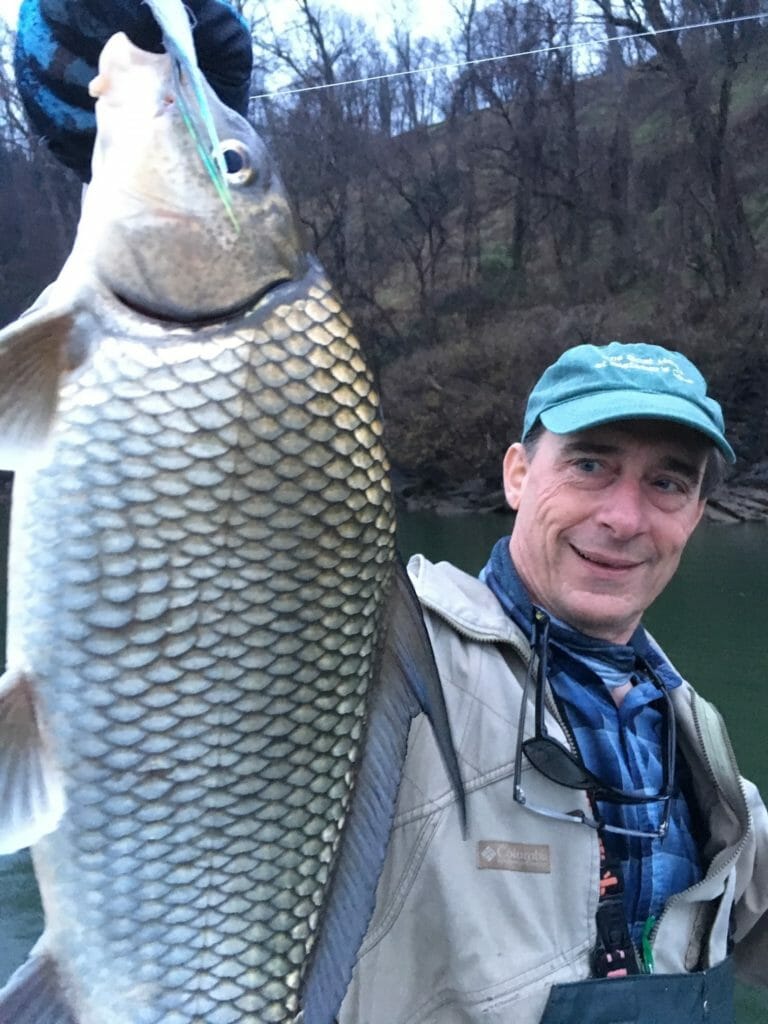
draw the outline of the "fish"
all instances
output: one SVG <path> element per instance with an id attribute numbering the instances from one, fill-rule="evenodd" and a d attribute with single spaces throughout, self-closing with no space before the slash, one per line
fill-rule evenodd
<path id="1" fill-rule="evenodd" d="M 374 905 L 413 716 L 426 711 L 464 817 L 461 775 L 439 678 L 418 603 L 396 550 L 396 520 L 377 388 L 347 314 L 323 269 L 306 247 L 273 159 L 251 125 L 206 90 L 227 177 L 230 205 L 224 204 L 178 106 L 186 77 L 168 53 L 146 54 L 119 33 L 104 46 L 95 83 L 97 128 L 92 174 L 72 251 L 58 277 L 23 316 L 0 332 L 0 466 L 14 470 L 8 573 L 7 667 L 0 680 L 0 853 L 30 846 L 45 913 L 45 933 L 0 994 L 0 1024 L 332 1024 L 340 1006 Z"/>

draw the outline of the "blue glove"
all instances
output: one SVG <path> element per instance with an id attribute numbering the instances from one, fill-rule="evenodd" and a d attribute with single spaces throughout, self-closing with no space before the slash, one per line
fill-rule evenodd
<path id="1" fill-rule="evenodd" d="M 99 54 L 109 36 L 122 30 L 142 49 L 161 52 L 161 33 L 147 5 L 140 0 L 23 0 L 19 16 L 14 62 L 17 86 L 31 124 L 60 161 L 74 169 L 83 181 L 90 179 L 90 163 L 95 134 L 94 100 L 88 95 L 88 84 L 96 74 Z M 247 110 L 253 49 L 246 22 L 223 0 L 185 0 L 196 21 L 193 31 L 200 68 L 222 101 L 245 116 Z"/>

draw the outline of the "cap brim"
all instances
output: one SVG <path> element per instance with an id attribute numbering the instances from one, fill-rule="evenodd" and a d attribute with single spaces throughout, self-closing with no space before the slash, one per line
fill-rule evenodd
<path id="1" fill-rule="evenodd" d="M 619 420 L 638 418 L 651 418 L 679 423 L 703 434 L 715 444 L 728 463 L 733 464 L 736 460 L 735 453 L 723 434 L 704 412 L 688 400 L 671 395 L 629 390 L 618 390 L 574 399 L 545 410 L 540 416 L 541 421 L 546 429 L 557 434 L 571 433 Z"/>

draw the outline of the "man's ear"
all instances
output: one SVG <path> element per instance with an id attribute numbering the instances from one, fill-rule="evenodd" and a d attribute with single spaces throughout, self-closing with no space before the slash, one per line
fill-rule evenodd
<path id="1" fill-rule="evenodd" d="M 528 473 L 529 463 L 526 451 L 522 443 L 516 442 L 509 447 L 505 455 L 503 463 L 503 481 L 506 500 L 511 509 L 516 511 L 519 506 L 525 479 Z"/>

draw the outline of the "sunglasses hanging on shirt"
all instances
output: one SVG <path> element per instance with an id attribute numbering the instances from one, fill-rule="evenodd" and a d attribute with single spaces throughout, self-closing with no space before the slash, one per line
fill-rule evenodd
<path id="1" fill-rule="evenodd" d="M 529 663 L 523 691 L 516 748 L 513 795 L 516 802 L 536 813 L 557 820 L 581 823 L 598 831 L 651 838 L 663 838 L 668 830 L 675 765 L 676 740 L 675 719 L 670 696 L 664 683 L 645 661 L 643 666 L 665 700 L 664 729 L 664 752 L 662 789 L 656 794 L 649 795 L 629 793 L 611 786 L 587 768 L 580 756 L 548 734 L 545 723 L 545 691 L 548 678 L 549 616 L 535 608 L 534 617 L 533 655 Z M 566 788 L 586 791 L 590 795 L 594 818 L 582 811 L 564 812 L 531 804 L 522 786 L 522 762 L 523 754 L 534 768 L 551 781 Z M 602 820 L 596 808 L 596 801 L 624 804 L 663 803 L 662 817 L 657 829 L 642 831 L 611 825 Z M 535 717 L 534 736 L 524 740 L 529 691 L 535 675 Z"/>

